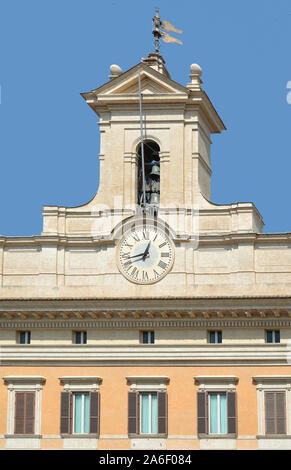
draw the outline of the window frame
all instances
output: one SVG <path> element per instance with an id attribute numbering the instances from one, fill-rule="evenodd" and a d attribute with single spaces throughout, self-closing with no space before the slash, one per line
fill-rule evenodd
<path id="1" fill-rule="evenodd" d="M 64 377 L 59 377 L 60 383 L 63 387 L 63 392 L 69 393 L 70 399 L 72 404 L 72 408 L 71 413 L 72 413 L 70 431 L 67 433 L 62 433 L 60 430 L 60 435 L 66 437 L 77 438 L 80 436 L 89 438 L 93 436 L 98 437 L 100 432 L 100 425 L 98 425 L 98 433 L 91 433 L 89 428 L 89 433 L 74 433 L 74 410 L 75 412 L 74 403 L 74 395 L 79 394 L 87 394 L 91 395 L 92 392 L 100 392 L 100 386 L 102 382 L 102 378 L 98 376 L 62 376 Z M 98 414 L 99 424 L 100 422 L 100 408 Z M 91 415 L 89 410 L 89 420 L 91 419 Z M 90 397 L 90 401 L 89 406 L 91 406 L 91 396 Z M 100 405 L 100 394 L 99 396 L 99 407 Z M 60 419 L 62 419 L 62 416 L 60 412 Z"/>
<path id="2" fill-rule="evenodd" d="M 86 391 L 87 392 L 79 391 L 73 391 L 72 394 L 72 434 L 75 435 L 85 435 L 90 434 L 90 401 L 91 399 L 90 392 Z M 76 408 L 76 397 L 77 395 L 81 395 L 82 397 L 81 412 L 82 417 L 81 420 L 81 431 L 82 432 L 78 433 L 75 431 L 75 418 L 76 412 L 75 414 Z M 88 432 L 84 432 L 84 428 L 85 422 L 84 424 L 85 406 L 85 402 L 84 398 L 85 396 L 89 396 L 89 417 L 88 415 L 89 423 L 89 430 Z"/>
<path id="3" fill-rule="evenodd" d="M 31 330 L 19 330 L 17 333 L 17 343 L 23 345 L 27 345 L 31 344 Z M 21 336 L 24 335 L 24 342 L 21 342 Z"/>
<path id="4" fill-rule="evenodd" d="M 257 390 L 257 406 L 258 410 L 257 414 L 258 418 L 258 438 L 285 438 L 291 436 L 291 407 L 287 405 L 291 402 L 291 376 L 277 375 L 265 375 L 263 376 L 252 376 L 253 382 L 256 386 Z M 266 415 L 265 392 L 285 392 L 285 434 L 266 434 Z"/>
<path id="5" fill-rule="evenodd" d="M 199 386 L 197 393 L 197 402 L 198 400 L 198 393 L 203 392 L 207 404 L 206 409 L 207 416 L 204 417 L 207 423 L 207 427 L 206 432 L 200 432 L 197 428 L 197 434 L 199 439 L 216 439 L 218 438 L 233 439 L 237 437 L 237 425 L 238 421 L 237 402 L 237 397 L 236 386 L 239 379 L 235 376 L 194 376 L 194 383 Z M 226 394 L 227 406 L 227 433 L 210 433 L 210 427 L 209 396 L 211 393 L 216 394 Z M 228 393 L 230 392 L 235 393 L 235 416 L 230 416 L 228 408 Z M 235 419 L 235 432 L 229 432 L 229 419 Z M 197 407 L 197 427 L 199 427 L 199 411 Z"/>
<path id="6" fill-rule="evenodd" d="M 129 376 L 131 377 L 126 377 L 127 383 L 130 387 L 130 393 L 134 393 L 136 397 L 136 419 L 138 423 L 136 421 L 136 432 L 132 432 L 128 431 L 129 438 L 139 438 L 143 439 L 152 438 L 166 438 L 167 434 L 168 411 L 167 404 L 167 386 L 169 382 L 169 378 L 166 376 Z M 157 415 L 157 433 L 141 433 L 141 394 L 147 394 L 151 394 L 155 393 L 157 396 L 157 408 L 158 406 Z M 165 432 L 159 432 L 159 420 L 161 419 L 161 415 L 159 415 L 159 397 L 162 396 L 158 394 L 163 392 L 165 401 L 165 416 L 163 417 L 165 421 Z M 129 416 L 129 409 L 128 411 L 128 418 Z"/>
<path id="7" fill-rule="evenodd" d="M 87 343 L 87 338 L 88 340 L 87 334 L 87 330 L 77 330 L 73 332 L 73 344 L 80 345 L 88 344 Z M 81 342 L 77 342 L 77 335 L 80 334 L 80 336 Z M 85 336 L 85 342 L 84 339 L 84 334 Z"/>
<path id="8" fill-rule="evenodd" d="M 157 413 L 157 432 L 155 433 L 152 432 L 144 433 L 142 431 L 142 403 L 141 398 L 143 395 L 147 395 L 150 397 L 149 402 L 149 425 L 150 431 L 152 431 L 152 419 L 151 421 L 152 415 L 152 396 L 155 395 L 158 400 L 158 396 L 156 391 L 140 391 L 139 394 L 139 434 L 142 436 L 156 436 L 158 433 L 158 410 Z"/>
<path id="9" fill-rule="evenodd" d="M 42 392 L 42 388 L 46 381 L 45 377 L 39 376 L 5 376 L 3 378 L 5 385 L 8 385 L 8 395 L 7 418 L 7 436 L 15 438 L 25 436 L 31 436 L 35 437 L 40 436 L 41 428 L 41 414 Z M 15 414 L 16 392 L 35 392 L 34 409 L 34 433 L 30 434 L 15 434 Z"/>
<path id="10" fill-rule="evenodd" d="M 155 331 L 153 330 L 142 330 L 140 333 L 140 343 L 144 345 L 147 344 L 155 344 Z M 147 338 L 151 341 L 144 342 L 144 335 L 147 334 Z M 154 339 L 153 340 L 153 341 L 150 340 Z"/>
<path id="11" fill-rule="evenodd" d="M 227 392 L 219 391 L 218 392 L 214 391 L 209 391 L 208 393 L 207 391 L 208 399 L 208 434 L 211 436 L 223 436 L 228 434 L 228 432 L 224 433 L 221 432 L 221 423 L 220 419 L 221 409 L 221 401 L 220 399 L 222 395 L 226 397 L 226 423 L 228 415 L 227 410 Z M 214 433 L 210 431 L 211 427 L 211 401 L 209 398 L 211 395 L 219 397 L 218 398 L 217 414 L 218 420 L 218 432 Z"/>
<path id="12" fill-rule="evenodd" d="M 268 344 L 280 344 L 281 340 L 281 336 L 280 329 L 278 330 L 271 330 L 267 329 L 269 330 L 265 330 L 265 342 Z M 271 333 L 272 339 L 272 341 L 268 341 L 268 334 Z M 276 334 L 279 334 L 279 341 L 276 341 Z"/>
<path id="13" fill-rule="evenodd" d="M 207 335 L 207 340 L 208 344 L 222 344 L 223 337 L 222 332 L 222 330 L 208 330 Z M 211 341 L 211 335 L 214 334 L 214 342 Z M 219 337 L 220 334 L 220 338 Z M 220 339 L 220 341 L 218 340 Z"/>

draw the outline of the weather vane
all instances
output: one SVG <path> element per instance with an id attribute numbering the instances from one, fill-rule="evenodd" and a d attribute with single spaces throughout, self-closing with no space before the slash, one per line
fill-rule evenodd
<path id="1" fill-rule="evenodd" d="M 152 32 L 154 36 L 155 46 L 155 54 L 159 54 L 160 43 L 160 39 L 161 37 L 164 42 L 171 43 L 175 42 L 182 45 L 182 41 L 166 33 L 165 31 L 171 31 L 176 33 L 181 34 L 183 31 L 176 28 L 169 22 L 167 20 L 163 20 L 163 22 L 159 17 L 159 8 L 156 8 L 156 14 L 154 18 L 152 19 L 153 21 L 154 28 Z"/>

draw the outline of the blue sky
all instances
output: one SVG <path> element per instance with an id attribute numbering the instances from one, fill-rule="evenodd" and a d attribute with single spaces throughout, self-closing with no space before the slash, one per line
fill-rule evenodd
<path id="1" fill-rule="evenodd" d="M 287 84 L 291 79 L 291 0 L 90 0 L 0 0 L 1 14 L 0 89 L 1 93 L 0 116 L 0 234 L 7 236 L 34 235 L 42 232 L 42 206 L 47 205 L 72 206 L 86 203 L 95 194 L 98 184 L 99 133 L 96 116 L 79 94 L 107 82 L 111 63 L 116 63 L 125 71 L 135 65 L 153 49 L 151 20 L 158 5 L 160 9 L 160 16 L 184 31 L 182 36 L 183 46 L 163 43 L 161 51 L 173 79 L 184 86 L 189 80 L 189 64 L 198 63 L 203 69 L 203 86 L 228 129 L 223 134 L 213 136 L 212 155 L 212 201 L 219 204 L 252 201 L 263 216 L 266 232 L 291 232 L 290 204 L 291 146 L 291 105 L 287 101 Z"/>

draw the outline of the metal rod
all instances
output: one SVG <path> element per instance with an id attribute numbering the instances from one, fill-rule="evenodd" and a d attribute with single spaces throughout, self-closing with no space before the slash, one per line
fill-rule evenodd
<path id="1" fill-rule="evenodd" d="M 145 170 L 144 153 L 144 149 L 143 128 L 143 116 L 142 101 L 141 84 L 140 69 L 138 69 L 139 90 L 139 97 L 140 117 L 140 129 L 141 149 L 142 168 L 142 172 L 143 198 L 143 206 L 146 207 L 146 202 L 145 181 Z"/>

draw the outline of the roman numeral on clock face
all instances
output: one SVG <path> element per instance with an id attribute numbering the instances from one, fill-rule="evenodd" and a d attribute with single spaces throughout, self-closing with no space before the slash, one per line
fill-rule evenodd
<path id="1" fill-rule="evenodd" d="M 168 244 L 165 242 L 164 242 L 158 246 L 160 247 L 158 248 L 161 248 L 165 246 L 166 245 Z"/>
<path id="2" fill-rule="evenodd" d="M 122 259 L 130 259 L 130 252 L 126 253 L 122 253 L 121 256 Z"/>
<path id="3" fill-rule="evenodd" d="M 135 266 L 130 274 L 133 278 L 137 279 L 138 277 L 139 271 Z"/>
<path id="4" fill-rule="evenodd" d="M 153 268 L 154 277 L 156 280 L 159 276 L 159 273 L 154 269 Z"/>
<path id="5" fill-rule="evenodd" d="M 124 241 L 124 246 L 131 248 L 134 246 L 130 244 L 126 241 Z"/>
<path id="6" fill-rule="evenodd" d="M 149 234 L 148 230 L 143 230 L 143 237 L 145 240 L 149 240 Z"/>
<path id="7" fill-rule="evenodd" d="M 128 261 L 126 262 L 125 262 L 123 266 L 124 266 L 125 269 L 129 269 L 131 267 L 132 263 L 132 261 Z"/>
<path id="8" fill-rule="evenodd" d="M 167 266 L 167 264 L 161 260 L 160 260 L 158 264 L 158 266 L 162 268 L 163 269 L 165 269 Z"/>

